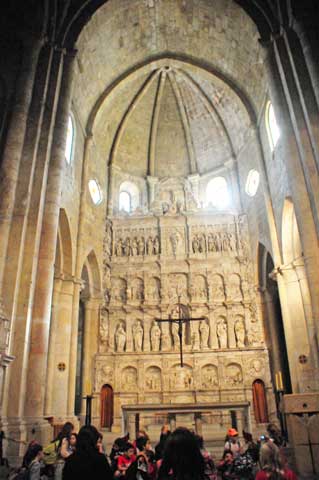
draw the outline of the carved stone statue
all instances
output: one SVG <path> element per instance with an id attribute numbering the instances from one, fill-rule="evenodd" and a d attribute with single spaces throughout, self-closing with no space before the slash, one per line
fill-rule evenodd
<path id="1" fill-rule="evenodd" d="M 124 248 L 124 252 L 125 256 L 130 256 L 131 252 L 130 238 L 128 236 L 125 241 Z"/>
<path id="2" fill-rule="evenodd" d="M 143 337 L 144 331 L 140 321 L 138 320 L 136 324 L 133 328 L 133 332 L 134 348 L 136 352 L 140 352 L 142 351 L 143 341 Z"/>
<path id="3" fill-rule="evenodd" d="M 210 331 L 209 326 L 205 320 L 201 320 L 199 328 L 200 332 L 201 347 L 202 349 L 206 349 L 208 348 L 209 332 Z"/>
<path id="4" fill-rule="evenodd" d="M 117 328 L 115 335 L 115 339 L 117 352 L 124 352 L 126 341 L 126 333 L 124 327 L 122 323 L 121 322 Z"/>
<path id="5" fill-rule="evenodd" d="M 194 254 L 195 252 L 195 254 L 199 252 L 199 244 L 197 235 L 195 235 L 192 240 L 192 248 Z"/>
<path id="6" fill-rule="evenodd" d="M 100 312 L 100 319 L 99 338 L 102 345 L 107 346 L 108 340 L 108 311 L 103 307 L 101 307 Z"/>
<path id="7" fill-rule="evenodd" d="M 115 248 L 115 252 L 116 256 L 121 257 L 123 254 L 123 243 L 122 238 L 119 238 L 116 243 Z"/>
<path id="8" fill-rule="evenodd" d="M 201 253 L 205 253 L 206 251 L 206 246 L 205 237 L 204 235 L 200 235 L 199 237 L 198 244 L 199 242 L 198 251 Z"/>
<path id="9" fill-rule="evenodd" d="M 131 249 L 132 253 L 133 256 L 137 256 L 138 254 L 138 244 L 137 239 L 135 236 L 132 241 L 132 245 Z"/>
<path id="10" fill-rule="evenodd" d="M 152 351 L 154 351 L 158 352 L 160 349 L 161 334 L 161 330 L 159 326 L 155 320 L 154 323 L 151 329 L 151 347 Z"/>
<path id="11" fill-rule="evenodd" d="M 235 322 L 234 330 L 235 332 L 236 344 L 238 348 L 244 348 L 245 346 L 245 339 L 246 335 L 244 323 L 242 319 L 240 319 Z"/>
<path id="12" fill-rule="evenodd" d="M 139 237 L 138 244 L 138 255 L 144 255 L 145 253 L 145 241 L 143 235 L 140 239 Z"/>
<path id="13" fill-rule="evenodd" d="M 181 239 L 179 233 L 175 231 L 170 236 L 170 241 L 172 254 L 175 256 L 179 253 L 180 253 L 181 245 Z"/>
<path id="14" fill-rule="evenodd" d="M 177 323 L 173 322 L 171 325 L 172 337 L 173 342 L 173 346 L 174 350 L 178 350 L 179 348 L 179 337 L 178 332 L 179 326 Z"/>
<path id="15" fill-rule="evenodd" d="M 220 348 L 227 348 L 228 341 L 227 328 L 226 320 L 222 319 L 218 321 L 216 330 L 218 339 L 219 347 Z"/>
<path id="16" fill-rule="evenodd" d="M 148 255 L 153 255 L 154 251 L 153 253 L 153 240 L 151 236 L 150 235 L 147 241 L 147 251 Z"/>
<path id="17" fill-rule="evenodd" d="M 198 330 L 198 326 L 193 326 L 192 332 L 191 335 L 192 346 L 192 350 L 199 350 L 200 348 L 200 335 Z"/>
<path id="18" fill-rule="evenodd" d="M 156 256 L 157 255 L 160 253 L 160 243 L 159 238 L 157 235 L 154 239 L 153 244 L 153 252 Z"/>

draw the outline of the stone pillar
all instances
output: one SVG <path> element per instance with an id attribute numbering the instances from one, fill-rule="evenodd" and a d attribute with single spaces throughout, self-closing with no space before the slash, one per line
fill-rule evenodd
<path id="1" fill-rule="evenodd" d="M 45 408 L 44 412 L 45 416 L 53 416 L 52 396 L 54 384 L 54 374 L 56 366 L 55 363 L 55 347 L 56 337 L 58 325 L 59 305 L 59 301 L 62 284 L 62 280 L 61 276 L 55 278 L 54 285 L 52 303 L 51 317 L 50 334 L 49 342 L 48 359 L 47 374 L 46 387 Z"/>
<path id="2" fill-rule="evenodd" d="M 292 23 L 292 27 L 298 36 L 303 52 L 305 61 L 307 65 L 313 88 L 314 93 L 317 101 L 317 105 L 319 106 L 319 74 L 318 53 L 315 59 L 315 52 L 317 52 L 317 25 L 312 27 L 312 29 L 310 25 L 305 26 L 303 22 L 294 19 Z M 315 23 L 315 19 L 311 20 Z"/>
<path id="3" fill-rule="evenodd" d="M 234 320 L 235 314 L 232 308 L 228 306 L 227 313 L 228 335 L 228 348 L 236 348 L 236 342 L 234 328 Z"/>
<path id="4" fill-rule="evenodd" d="M 58 416 L 64 420 L 68 415 L 68 409 L 67 407 L 68 397 L 66 393 L 68 389 L 69 361 L 69 351 L 71 343 L 72 315 L 72 308 L 74 289 L 74 282 L 72 277 L 66 274 L 62 274 L 62 282 L 59 299 L 58 313 L 56 317 L 55 348 L 55 354 L 53 360 L 54 375 L 53 378 L 53 389 L 52 402 L 53 412 Z M 47 378 L 47 388 L 50 388 L 48 384 Z"/>
<path id="5" fill-rule="evenodd" d="M 94 372 L 93 357 L 97 352 L 98 332 L 99 308 L 102 300 L 98 298 L 90 298 L 83 303 L 85 303 L 84 326 L 83 351 L 82 383 L 82 396 L 91 395 L 94 387 L 93 382 L 93 370 Z M 82 403 L 82 414 L 85 414 L 85 400 Z"/>
<path id="6" fill-rule="evenodd" d="M 57 113 L 48 179 L 45 208 L 44 212 L 40 244 L 34 302 L 30 344 L 25 411 L 26 416 L 35 417 L 41 417 L 44 412 L 44 405 L 47 365 L 48 341 L 52 299 L 53 279 L 53 269 L 55 259 L 63 174 L 65 159 L 65 147 L 67 134 L 68 118 L 70 109 L 73 68 L 75 56 L 73 52 L 64 57 L 63 73 L 60 96 Z"/>
<path id="7" fill-rule="evenodd" d="M 74 285 L 73 301 L 72 310 L 72 315 L 71 336 L 69 354 L 69 367 L 68 390 L 68 417 L 72 417 L 74 415 L 76 384 L 77 357 L 78 335 L 79 304 L 80 302 L 80 293 L 83 286 L 81 279 L 74 279 L 75 284 Z"/>
<path id="8" fill-rule="evenodd" d="M 158 178 L 157 177 L 147 176 L 148 194 L 148 199 L 149 203 L 148 207 L 150 208 L 155 199 L 155 188 L 158 182 Z"/>
<path id="9" fill-rule="evenodd" d="M 1 165 L 0 176 L 0 236 L 1 240 L 0 245 L 0 303 L 1 305 L 2 284 L 10 229 L 16 192 L 22 152 L 24 142 L 29 110 L 32 97 L 34 81 L 40 50 L 43 44 L 43 39 L 35 38 L 28 36 L 23 41 L 24 48 L 21 66 L 15 92 L 15 98 L 11 113 L 11 120 L 8 132 Z"/>
<path id="10" fill-rule="evenodd" d="M 300 146 L 297 141 L 292 125 L 283 89 L 281 86 L 281 79 L 278 70 L 277 62 L 281 59 L 275 56 L 273 48 L 269 47 L 266 62 L 270 87 L 270 93 L 284 140 L 283 144 L 285 148 L 283 152 L 287 160 L 286 165 L 287 172 L 289 179 L 301 242 L 311 298 L 312 312 L 313 318 L 319 318 L 319 288 L 317 278 L 317 273 L 319 269 L 319 256 L 318 249 L 314 248 L 317 243 L 317 237 L 314 213 L 315 206 L 312 200 L 311 195 L 308 191 L 308 186 L 303 163 L 299 153 Z M 319 325 L 318 322 L 314 326 L 317 338 L 319 338 Z M 316 362 L 318 362 L 318 354 L 316 351 L 312 354 L 317 358 Z M 279 286 L 283 282 L 277 282 Z"/>

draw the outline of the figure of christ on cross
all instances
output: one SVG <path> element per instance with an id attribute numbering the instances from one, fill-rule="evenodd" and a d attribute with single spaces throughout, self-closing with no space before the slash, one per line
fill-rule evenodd
<path id="1" fill-rule="evenodd" d="M 175 307 L 169 318 L 165 319 L 156 319 L 156 322 L 160 323 L 164 323 L 177 324 L 178 326 L 178 332 L 180 352 L 180 366 L 182 367 L 184 366 L 183 361 L 183 324 L 186 324 L 192 321 L 201 321 L 206 319 L 204 317 L 194 318 L 189 318 L 187 315 L 186 309 L 180 302 L 180 295 L 178 298 L 178 302 Z M 179 317 L 174 319 L 175 314 Z"/>

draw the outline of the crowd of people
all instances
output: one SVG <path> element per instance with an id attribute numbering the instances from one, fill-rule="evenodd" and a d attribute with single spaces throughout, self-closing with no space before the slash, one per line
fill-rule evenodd
<path id="1" fill-rule="evenodd" d="M 243 432 L 244 443 L 241 444 L 237 430 L 229 427 L 226 437 L 222 457 L 219 461 L 214 460 L 211 455 L 205 448 L 203 438 L 186 428 L 179 427 L 172 434 L 166 424 L 162 427 L 159 441 L 153 449 L 146 431 L 140 430 L 135 440 L 131 442 L 128 435 L 116 439 L 108 457 L 104 451 L 102 434 L 93 426 L 83 426 L 76 435 L 72 424 L 67 422 L 57 437 L 45 448 L 34 441 L 29 444 L 21 467 L 10 475 L 9 480 L 170 480 L 297 480 L 295 473 L 287 467 L 282 448 L 284 443 L 277 426 L 269 424 L 267 434 L 255 442 L 250 433 Z"/>

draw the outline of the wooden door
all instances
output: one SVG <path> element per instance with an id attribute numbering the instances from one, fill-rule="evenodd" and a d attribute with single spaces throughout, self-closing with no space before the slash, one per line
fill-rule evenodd
<path id="1" fill-rule="evenodd" d="M 113 391 L 112 387 L 109 385 L 104 385 L 101 390 L 101 427 L 111 429 L 113 422 L 113 404 L 114 400 Z"/>

